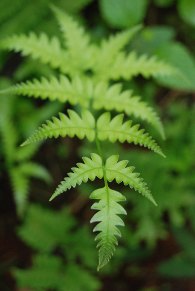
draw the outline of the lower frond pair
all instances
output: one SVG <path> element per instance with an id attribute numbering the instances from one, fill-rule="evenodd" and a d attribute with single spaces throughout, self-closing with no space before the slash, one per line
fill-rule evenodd
<path id="1" fill-rule="evenodd" d="M 117 242 L 117 236 L 120 236 L 120 232 L 117 227 L 125 224 L 119 216 L 121 214 L 126 214 L 126 210 L 118 203 L 125 200 L 125 197 L 120 193 L 111 189 L 108 185 L 108 182 L 116 181 L 118 183 L 122 183 L 137 191 L 147 198 L 156 205 L 155 201 L 145 182 L 140 178 L 138 173 L 134 173 L 134 167 L 127 166 L 128 161 L 124 160 L 118 162 L 118 156 L 113 155 L 104 162 L 100 156 L 94 153 L 92 153 L 91 158 L 85 157 L 83 159 L 83 163 L 78 163 L 61 183 L 56 190 L 50 199 L 51 201 L 57 196 L 71 188 L 81 184 L 82 182 L 93 181 L 97 178 L 107 181 L 104 187 L 93 192 L 90 196 L 91 199 L 97 199 L 100 201 L 93 204 L 92 209 L 99 211 L 92 217 L 91 222 L 98 222 L 94 230 L 100 233 L 95 237 L 98 242 L 97 246 L 99 249 L 99 264 L 98 269 L 99 269 L 106 265 L 114 253 Z"/>

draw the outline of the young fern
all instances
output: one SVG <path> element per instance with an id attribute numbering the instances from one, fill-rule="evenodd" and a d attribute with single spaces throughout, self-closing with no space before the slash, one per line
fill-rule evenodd
<path id="1" fill-rule="evenodd" d="M 49 138 L 56 138 L 70 136 L 96 143 L 97 153 L 92 153 L 90 157 L 84 157 L 82 163 L 78 163 L 61 183 L 50 199 L 51 200 L 71 188 L 84 182 L 93 181 L 98 178 L 103 180 L 104 186 L 94 191 L 89 197 L 100 201 L 92 204 L 92 209 L 97 211 L 90 221 L 98 223 L 93 230 L 100 232 L 96 237 L 99 253 L 99 261 L 98 270 L 107 264 L 114 252 L 117 242 L 117 236 L 121 236 L 117 226 L 125 225 L 119 215 L 127 213 L 119 203 L 126 199 L 122 194 L 110 188 L 109 183 L 113 181 L 129 186 L 150 200 L 153 204 L 157 205 L 145 182 L 134 171 L 134 167 L 128 165 L 126 160 L 118 161 L 118 156 L 113 155 L 105 159 L 102 150 L 101 141 L 118 142 L 122 143 L 126 142 L 146 147 L 163 156 L 162 150 L 149 134 L 139 128 L 139 124 L 133 125 L 129 117 L 134 116 L 146 121 L 156 128 L 159 133 L 164 137 L 163 127 L 159 118 L 153 109 L 144 102 L 130 90 L 123 90 L 121 81 L 113 83 L 113 80 L 123 79 L 128 80 L 140 74 L 144 77 L 163 75 L 167 76 L 177 72 L 173 67 L 153 57 L 139 56 L 133 51 L 127 54 L 123 50 L 133 36 L 140 28 L 139 26 L 112 36 L 98 45 L 92 43 L 90 37 L 81 26 L 76 23 L 71 17 L 53 6 L 54 13 L 60 26 L 64 40 L 62 45 L 57 37 L 50 39 L 44 34 L 38 36 L 34 34 L 9 37 L 0 43 L 0 48 L 13 50 L 43 62 L 60 71 L 61 75 L 57 77 L 53 76 L 49 79 L 43 78 L 39 80 L 28 81 L 2 91 L 36 98 L 55 100 L 64 103 L 69 102 L 72 106 L 77 105 L 81 114 L 74 109 L 68 110 L 68 114 L 59 113 L 59 118 L 55 117 L 45 123 L 21 145 L 29 144 Z M 111 117 L 111 110 L 118 113 Z M 101 113 L 95 112 L 101 109 Z"/>

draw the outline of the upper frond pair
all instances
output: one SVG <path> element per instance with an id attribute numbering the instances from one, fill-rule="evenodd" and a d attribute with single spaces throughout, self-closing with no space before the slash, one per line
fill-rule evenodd
<path id="1" fill-rule="evenodd" d="M 137 56 L 135 52 L 133 52 L 126 54 L 122 51 L 136 32 L 140 29 L 140 25 L 126 31 L 118 33 L 114 36 L 102 41 L 100 45 L 92 44 L 89 36 L 81 26 L 70 16 L 55 7 L 52 8 L 57 19 L 64 37 L 64 47 L 60 44 L 60 40 L 56 37 L 50 39 L 43 33 L 39 36 L 32 33 L 28 36 L 25 35 L 13 36 L 6 38 L 0 42 L 0 48 L 12 50 L 20 52 L 25 56 L 29 56 L 42 62 L 48 64 L 53 68 L 58 68 L 61 72 L 74 76 L 75 74 L 80 75 L 90 70 L 93 73 L 95 80 L 107 80 L 112 79 L 116 80 L 122 78 L 129 79 L 140 74 L 145 77 L 174 74 L 177 72 L 171 66 L 153 57 L 141 56 Z"/>

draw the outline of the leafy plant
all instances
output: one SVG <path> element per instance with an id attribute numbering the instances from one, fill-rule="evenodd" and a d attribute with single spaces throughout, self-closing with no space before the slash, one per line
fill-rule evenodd
<path id="1" fill-rule="evenodd" d="M 140 28 L 140 26 L 116 34 L 98 44 L 92 44 L 89 36 L 82 27 L 69 16 L 53 6 L 53 11 L 57 18 L 64 38 L 63 46 L 57 37 L 50 38 L 44 33 L 37 36 L 34 32 L 27 36 L 23 35 L 8 37 L 1 42 L 1 48 L 20 52 L 25 56 L 29 56 L 40 61 L 61 72 L 60 77 L 53 76 L 49 79 L 44 78 L 19 84 L 3 91 L 3 94 L 8 93 L 58 101 L 71 104 L 75 109 L 68 110 L 68 114 L 59 113 L 59 118 L 55 117 L 45 123 L 30 137 L 22 144 L 23 146 L 36 141 L 41 141 L 48 138 L 67 137 L 78 137 L 95 143 L 97 153 L 91 153 L 91 157 L 84 157 L 82 163 L 78 163 L 61 183 L 52 196 L 50 200 L 69 189 L 89 180 L 93 181 L 96 178 L 103 179 L 104 186 L 96 190 L 91 194 L 90 198 L 100 200 L 92 205 L 92 209 L 98 210 L 90 221 L 98 223 L 93 230 L 99 232 L 96 238 L 99 251 L 99 259 L 98 270 L 107 264 L 114 252 L 120 232 L 117 226 L 122 226 L 123 222 L 119 215 L 127 213 L 119 203 L 125 200 L 124 196 L 119 192 L 112 189 L 109 183 L 116 181 L 132 188 L 147 198 L 156 206 L 156 202 L 143 179 L 134 171 L 134 167 L 127 165 L 128 161 L 119 159 L 118 155 L 112 155 L 106 158 L 103 152 L 103 141 L 130 143 L 148 148 L 164 157 L 162 150 L 152 137 L 137 125 L 133 125 L 131 120 L 125 120 L 132 115 L 153 125 L 163 138 L 164 132 L 159 118 L 153 109 L 138 96 L 134 96 L 131 90 L 123 90 L 123 83 L 119 80 L 129 80 L 136 76 L 140 75 L 144 77 L 169 75 L 177 73 L 175 69 L 169 65 L 155 58 L 137 54 L 133 51 L 126 53 L 123 49 L 134 35 Z M 115 111 L 121 113 L 116 115 Z"/>
<path id="2" fill-rule="evenodd" d="M 193 278 L 195 275 L 195 258 L 194 249 L 195 237 L 194 232 L 190 232 L 187 230 L 180 228 L 182 229 L 174 229 L 173 234 L 174 234 L 178 244 L 180 245 L 181 249 L 181 251 L 166 261 L 162 262 L 159 266 L 158 270 L 161 275 L 163 276 L 170 277 L 175 278 L 173 277 L 186 278 Z"/>
<path id="3" fill-rule="evenodd" d="M 36 253 L 33 257 L 32 266 L 27 269 L 15 268 L 13 271 L 15 277 L 17 281 L 18 286 L 28 288 L 33 288 L 33 290 L 45 290 L 49 289 L 60 290 L 65 290 L 63 289 L 78 291 L 83 290 L 94 291 L 99 289 L 100 283 L 92 273 L 90 269 L 94 268 L 95 260 L 95 252 L 92 239 L 87 228 L 78 226 L 76 221 L 66 208 L 57 212 L 35 205 L 31 204 L 27 212 L 25 223 L 19 228 L 18 232 L 23 241 L 33 249 Z M 55 254 L 57 253 L 61 256 Z"/>
<path id="4" fill-rule="evenodd" d="M 40 143 L 34 144 L 28 147 L 19 147 L 22 138 L 26 137 L 32 129 L 33 130 L 42 120 L 59 110 L 59 104 L 49 104 L 39 109 L 37 115 L 34 111 L 34 108 L 32 104 L 26 100 L 23 100 L 18 104 L 16 97 L 5 94 L 0 99 L 0 134 L 2 139 L 1 148 L 2 154 L 4 158 L 5 164 L 11 183 L 11 188 L 13 190 L 17 213 L 20 217 L 23 216 L 28 201 L 28 197 L 30 190 L 30 179 L 35 178 L 42 179 L 47 183 L 51 182 L 51 177 L 47 170 L 41 165 L 31 160 L 39 149 Z M 10 84 L 7 80 L 1 80 L 1 87 Z"/>

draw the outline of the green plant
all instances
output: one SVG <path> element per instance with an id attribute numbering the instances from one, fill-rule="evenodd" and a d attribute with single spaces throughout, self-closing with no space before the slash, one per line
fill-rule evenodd
<path id="1" fill-rule="evenodd" d="M 62 209 L 59 211 L 53 211 L 37 205 L 31 204 L 28 209 L 24 225 L 19 227 L 18 232 L 19 236 L 26 244 L 32 248 L 35 253 L 33 256 L 32 266 L 24 270 L 20 268 L 14 268 L 13 272 L 19 287 L 31 288 L 34 290 L 45 290 L 49 289 L 56 290 L 71 290 L 78 291 L 83 290 L 94 291 L 99 289 L 100 283 L 92 272 L 96 263 L 95 260 L 96 255 L 93 240 L 87 228 L 79 226 L 77 222 L 67 209 Z"/>
<path id="2" fill-rule="evenodd" d="M 194 278 L 195 274 L 195 256 L 194 249 L 195 239 L 195 235 L 194 231 L 189 231 L 183 228 L 175 228 L 174 230 L 173 228 L 173 233 L 177 241 L 177 244 L 181 247 L 181 251 L 167 260 L 161 263 L 158 268 L 159 273 L 163 276 L 167 277 L 178 278 L 176 277 L 183 278 Z"/>
<path id="3" fill-rule="evenodd" d="M 140 28 L 140 26 L 119 33 L 96 45 L 91 43 L 89 35 L 68 15 L 53 6 L 54 11 L 63 34 L 65 48 L 63 48 L 58 38 L 54 37 L 50 40 L 43 32 L 39 37 L 32 32 L 29 36 L 23 35 L 9 37 L 2 41 L 0 45 L 2 49 L 8 49 L 20 52 L 25 56 L 29 56 L 51 66 L 53 69 L 57 69 L 62 73 L 58 79 L 55 75 L 49 79 L 34 80 L 19 84 L 9 89 L 2 91 L 2 93 L 9 93 L 44 99 L 55 100 L 75 106 L 75 110 L 68 110 L 68 115 L 60 113 L 59 118 L 54 117 L 41 126 L 34 134 L 22 144 L 25 145 L 48 138 L 67 137 L 65 136 L 84 138 L 96 144 L 97 153 L 92 153 L 90 157 L 84 157 L 82 163 L 78 163 L 61 183 L 52 196 L 50 200 L 69 189 L 89 180 L 93 181 L 96 177 L 104 180 L 104 186 L 96 190 L 89 197 L 100 201 L 93 204 L 92 208 L 98 211 L 90 221 L 98 223 L 93 230 L 100 232 L 96 237 L 99 250 L 99 261 L 98 270 L 107 264 L 114 252 L 120 232 L 117 226 L 122 226 L 123 222 L 119 215 L 127 213 L 119 203 L 126 199 L 120 192 L 111 189 L 109 183 L 115 181 L 134 189 L 147 198 L 156 206 L 156 202 L 146 184 L 132 166 L 127 166 L 128 160 L 119 160 L 118 155 L 112 155 L 106 158 L 101 142 L 107 141 L 124 143 L 125 142 L 146 147 L 163 156 L 161 149 L 150 135 L 129 120 L 125 121 L 126 117 L 133 115 L 141 120 L 145 120 L 156 128 L 163 138 L 164 132 L 159 118 L 152 108 L 142 101 L 140 97 L 133 95 L 132 91 L 123 89 L 123 84 L 120 80 L 129 80 L 138 75 L 145 77 L 175 74 L 175 69 L 154 57 L 140 56 L 134 52 L 126 53 L 123 49 L 134 35 Z M 115 111 L 124 113 L 110 117 Z"/>
<path id="4" fill-rule="evenodd" d="M 28 147 L 18 147 L 22 139 L 29 135 L 29 131 L 33 130 L 43 120 L 52 114 L 59 110 L 59 104 L 49 104 L 39 109 L 39 111 L 35 113 L 35 107 L 27 100 L 23 100 L 18 104 L 17 96 L 12 96 L 5 94 L 0 98 L 0 134 L 2 141 L 0 148 L 2 152 L 3 160 L 5 163 L 5 167 L 9 176 L 11 187 L 13 191 L 17 214 L 21 217 L 26 209 L 30 188 L 30 182 L 31 178 L 36 178 L 41 179 L 47 183 L 51 183 L 51 177 L 47 170 L 41 165 L 32 160 L 40 147 L 40 143 L 34 144 Z M 10 85 L 10 81 L 1 79 L 0 84 L 1 88 Z"/>

